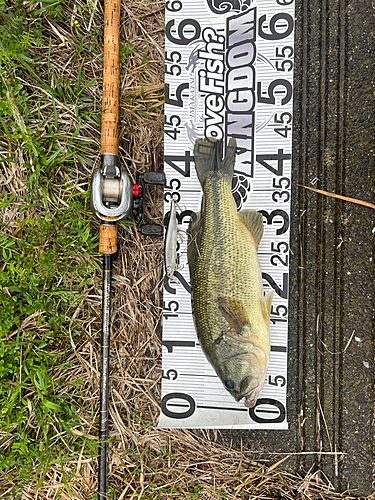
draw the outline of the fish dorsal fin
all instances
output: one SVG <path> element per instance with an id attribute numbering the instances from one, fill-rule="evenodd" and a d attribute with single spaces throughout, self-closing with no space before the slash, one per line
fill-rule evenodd
<path id="1" fill-rule="evenodd" d="M 270 318 L 272 303 L 273 298 L 274 294 L 274 290 L 270 290 L 272 291 L 267 292 L 265 296 L 260 298 L 260 304 L 262 315 L 266 323 L 267 322 L 268 323 Z"/>
<path id="2" fill-rule="evenodd" d="M 240 218 L 246 227 L 252 235 L 255 241 L 257 248 L 259 244 L 263 235 L 264 228 L 263 221 L 263 216 L 258 212 L 254 210 L 243 210 L 238 213 Z"/>
<path id="3" fill-rule="evenodd" d="M 230 297 L 218 297 L 219 307 L 226 320 L 231 327 L 240 335 L 245 325 L 250 325 L 250 321 L 243 302 L 241 300 Z"/>

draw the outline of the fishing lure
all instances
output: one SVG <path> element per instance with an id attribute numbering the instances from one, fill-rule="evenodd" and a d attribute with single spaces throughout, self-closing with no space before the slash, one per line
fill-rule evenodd
<path id="1" fill-rule="evenodd" d="M 178 268 L 177 247 L 177 236 L 178 232 L 176 212 L 176 203 L 172 198 L 168 225 L 165 240 L 165 246 L 164 250 L 165 258 L 165 271 L 168 278 L 175 283 L 179 283 L 178 279 L 174 275 Z"/>

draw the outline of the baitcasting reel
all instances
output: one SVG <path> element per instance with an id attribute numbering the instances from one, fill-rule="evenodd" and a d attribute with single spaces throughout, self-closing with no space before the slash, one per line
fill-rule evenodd
<path id="1" fill-rule="evenodd" d="M 120 220 L 129 216 L 133 210 L 137 211 L 140 217 L 137 228 L 143 235 L 154 236 L 163 236 L 163 226 L 156 224 L 143 224 L 145 209 L 145 184 L 165 186 L 165 174 L 161 172 L 145 172 L 140 177 L 140 184 L 133 184 L 125 170 L 119 168 L 117 164 L 117 155 L 108 153 L 102 154 L 102 167 L 94 170 L 91 182 L 91 198 L 90 202 L 92 211 L 102 223 L 111 225 Z"/>

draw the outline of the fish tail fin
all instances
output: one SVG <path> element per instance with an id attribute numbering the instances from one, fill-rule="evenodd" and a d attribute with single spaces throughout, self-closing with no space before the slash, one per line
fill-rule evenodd
<path id="1" fill-rule="evenodd" d="M 233 176 L 234 170 L 236 147 L 236 140 L 232 137 L 228 144 L 225 158 L 222 160 L 223 141 L 212 138 L 205 138 L 203 139 L 197 139 L 195 143 L 194 152 L 195 165 L 199 181 L 202 185 L 207 177 L 211 176 L 216 173 L 223 176 L 227 176 L 231 180 Z"/>

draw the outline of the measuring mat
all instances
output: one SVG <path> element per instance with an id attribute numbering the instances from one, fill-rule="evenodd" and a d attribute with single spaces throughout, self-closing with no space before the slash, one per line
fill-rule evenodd
<path id="1" fill-rule="evenodd" d="M 289 235 L 293 107 L 294 0 L 199 0 L 167 0 L 166 5 L 165 101 L 165 172 L 167 180 L 165 191 L 165 213 L 169 213 L 172 198 L 177 204 L 179 268 L 175 274 L 176 281 L 164 277 L 162 397 L 159 427 L 254 429 L 287 429 L 286 399 L 287 383 Z M 255 209 L 263 214 L 264 234 L 258 250 L 265 292 L 275 289 L 271 318 L 271 357 L 265 385 L 254 408 L 246 408 L 243 400 L 237 403 L 226 390 L 203 354 L 196 335 L 191 308 L 190 280 L 187 259 L 187 229 L 192 213 L 201 210 L 202 191 L 194 167 L 193 149 L 196 139 L 203 137 L 222 139 L 226 145 L 231 137 L 237 140 L 237 152 L 233 185 L 233 193 L 238 209 Z"/>

